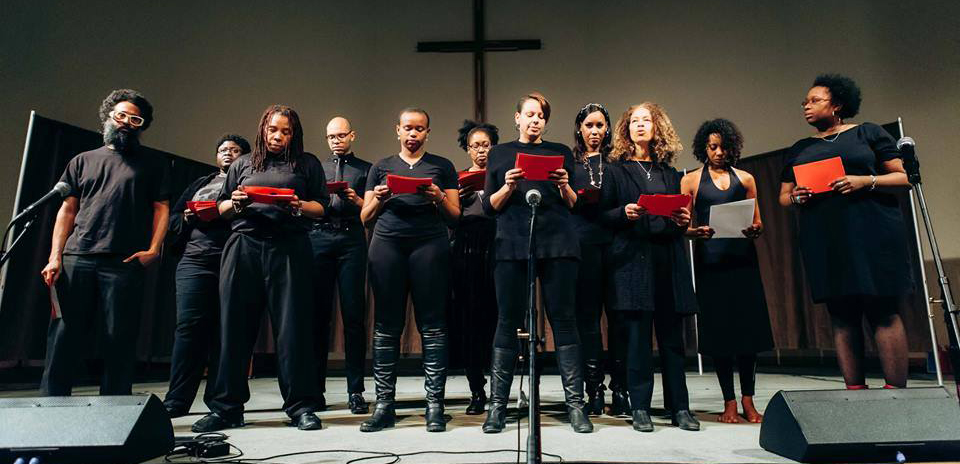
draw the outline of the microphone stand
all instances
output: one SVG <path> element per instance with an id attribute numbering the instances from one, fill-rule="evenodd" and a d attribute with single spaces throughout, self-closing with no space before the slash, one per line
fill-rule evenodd
<path id="1" fill-rule="evenodd" d="M 537 346 L 540 340 L 537 332 L 536 289 L 536 267 L 534 226 L 537 212 L 537 203 L 531 203 L 531 213 L 528 246 L 528 267 L 527 271 L 528 285 L 528 294 L 527 331 L 518 330 L 518 339 L 527 341 L 528 379 L 528 419 L 529 427 L 526 452 L 527 464 L 542 464 L 541 431 L 539 412 L 539 380 L 537 376 L 536 360 Z"/>
<path id="2" fill-rule="evenodd" d="M 0 244 L 0 269 L 6 263 L 9 258 L 11 253 L 34 224 L 38 213 L 37 209 L 25 214 L 22 213 L 14 218 L 8 225 L 4 233 L 2 241 Z M 11 229 L 19 222 L 25 219 L 26 221 L 8 248 L 6 245 L 7 241 L 7 237 Z"/>
<path id="3" fill-rule="evenodd" d="M 913 162 L 905 162 L 904 166 L 913 189 L 916 193 L 919 206 L 926 230 L 931 253 L 933 257 L 941 291 L 941 299 L 930 298 L 929 303 L 940 303 L 943 312 L 948 334 L 948 349 L 955 380 L 957 397 L 960 401 L 960 353 L 960 325 L 958 325 L 958 310 L 953 297 L 949 280 L 945 273 L 937 241 L 923 192 L 921 175 L 919 169 L 919 163 L 912 159 Z M 938 347 L 934 346 L 934 356 L 939 356 L 936 352 Z"/>

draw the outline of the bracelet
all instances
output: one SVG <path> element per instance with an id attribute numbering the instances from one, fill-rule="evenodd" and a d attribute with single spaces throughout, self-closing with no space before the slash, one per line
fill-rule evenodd
<path id="1" fill-rule="evenodd" d="M 444 202 L 447 196 L 445 191 L 441 190 L 441 196 L 439 200 L 439 201 L 434 202 L 436 206 L 437 205 L 438 206 Z"/>
<path id="2" fill-rule="evenodd" d="M 870 191 L 874 191 L 876 187 L 877 183 L 877 176 L 873 175 L 871 175 L 871 184 L 869 190 Z"/>
<path id="3" fill-rule="evenodd" d="M 789 197 L 792 204 L 797 205 L 799 205 L 800 204 L 798 199 L 796 195 L 791 194 Z"/>
<path id="4" fill-rule="evenodd" d="M 232 207 L 234 211 L 236 214 L 240 214 L 242 212 L 243 208 L 238 202 L 234 201 L 232 201 Z"/>

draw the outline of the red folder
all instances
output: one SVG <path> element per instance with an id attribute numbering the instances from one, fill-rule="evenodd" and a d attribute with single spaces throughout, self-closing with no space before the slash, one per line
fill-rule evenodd
<path id="1" fill-rule="evenodd" d="M 474 191 L 478 191 L 483 189 L 485 185 L 486 170 L 480 170 L 478 171 L 467 171 L 459 173 L 459 184 L 461 188 L 467 188 Z"/>
<path id="2" fill-rule="evenodd" d="M 208 222 L 213 220 L 219 217 L 219 212 L 215 201 L 187 201 L 186 204 L 187 208 L 193 212 L 201 221 Z"/>
<path id="3" fill-rule="evenodd" d="M 258 203 L 271 204 L 281 204 L 294 200 L 294 189 L 256 186 L 241 186 L 241 190 L 246 193 L 251 200 Z"/>
<path id="4" fill-rule="evenodd" d="M 549 180 L 549 173 L 562 168 L 564 159 L 563 156 L 551 156 L 535 155 L 523 153 L 518 153 L 516 159 L 515 168 L 521 168 L 524 172 L 524 180 L 540 181 Z"/>
<path id="5" fill-rule="evenodd" d="M 644 207 L 648 214 L 663 216 L 671 216 L 674 211 L 689 205 L 691 199 L 690 195 L 661 195 L 641 195 L 637 202 L 638 205 Z"/>
<path id="6" fill-rule="evenodd" d="M 838 156 L 829 159 L 797 165 L 793 167 L 796 183 L 796 185 L 809 188 L 815 193 L 820 193 L 832 190 L 829 184 L 836 179 L 844 176 L 845 172 L 841 158 Z"/>
<path id="7" fill-rule="evenodd" d="M 329 194 L 335 194 L 349 187 L 347 181 L 339 181 L 337 182 L 327 182 L 327 190 Z"/>
<path id="8" fill-rule="evenodd" d="M 408 194 L 419 193 L 421 186 L 428 186 L 433 183 L 431 178 L 406 177 L 406 176 L 387 174 L 387 184 L 392 194 Z"/>
<path id="9" fill-rule="evenodd" d="M 600 196 L 600 189 L 594 188 L 586 188 L 584 189 L 579 189 L 577 192 L 579 198 L 581 202 L 588 204 L 594 204 L 599 202 Z"/>

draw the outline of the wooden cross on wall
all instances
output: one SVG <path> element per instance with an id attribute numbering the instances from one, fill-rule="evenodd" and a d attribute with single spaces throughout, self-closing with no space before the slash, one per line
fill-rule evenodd
<path id="1" fill-rule="evenodd" d="M 486 122 L 486 98 L 484 57 L 486 52 L 533 50 L 541 50 L 541 43 L 540 39 L 528 40 L 485 40 L 485 31 L 484 0 L 473 0 L 474 39 L 470 41 L 451 41 L 417 42 L 417 52 L 424 53 L 436 52 L 441 53 L 473 53 L 474 59 L 474 92 L 475 120 L 479 122 Z"/>

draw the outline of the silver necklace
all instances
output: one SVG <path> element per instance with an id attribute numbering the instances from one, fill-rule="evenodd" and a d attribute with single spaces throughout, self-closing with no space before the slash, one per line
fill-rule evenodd
<path id="1" fill-rule="evenodd" d="M 645 173 L 648 181 L 652 180 L 652 172 L 653 166 L 651 162 L 651 167 L 649 170 L 645 168 L 639 160 L 634 160 L 640 167 Z"/>
<path id="2" fill-rule="evenodd" d="M 599 164 L 599 178 L 596 182 L 594 179 L 592 167 L 589 162 L 589 157 L 584 156 L 583 163 L 585 170 L 587 170 L 590 181 L 590 185 L 598 189 L 602 188 L 603 176 L 603 161 L 601 157 Z M 597 155 L 602 157 L 604 155 Z"/>

